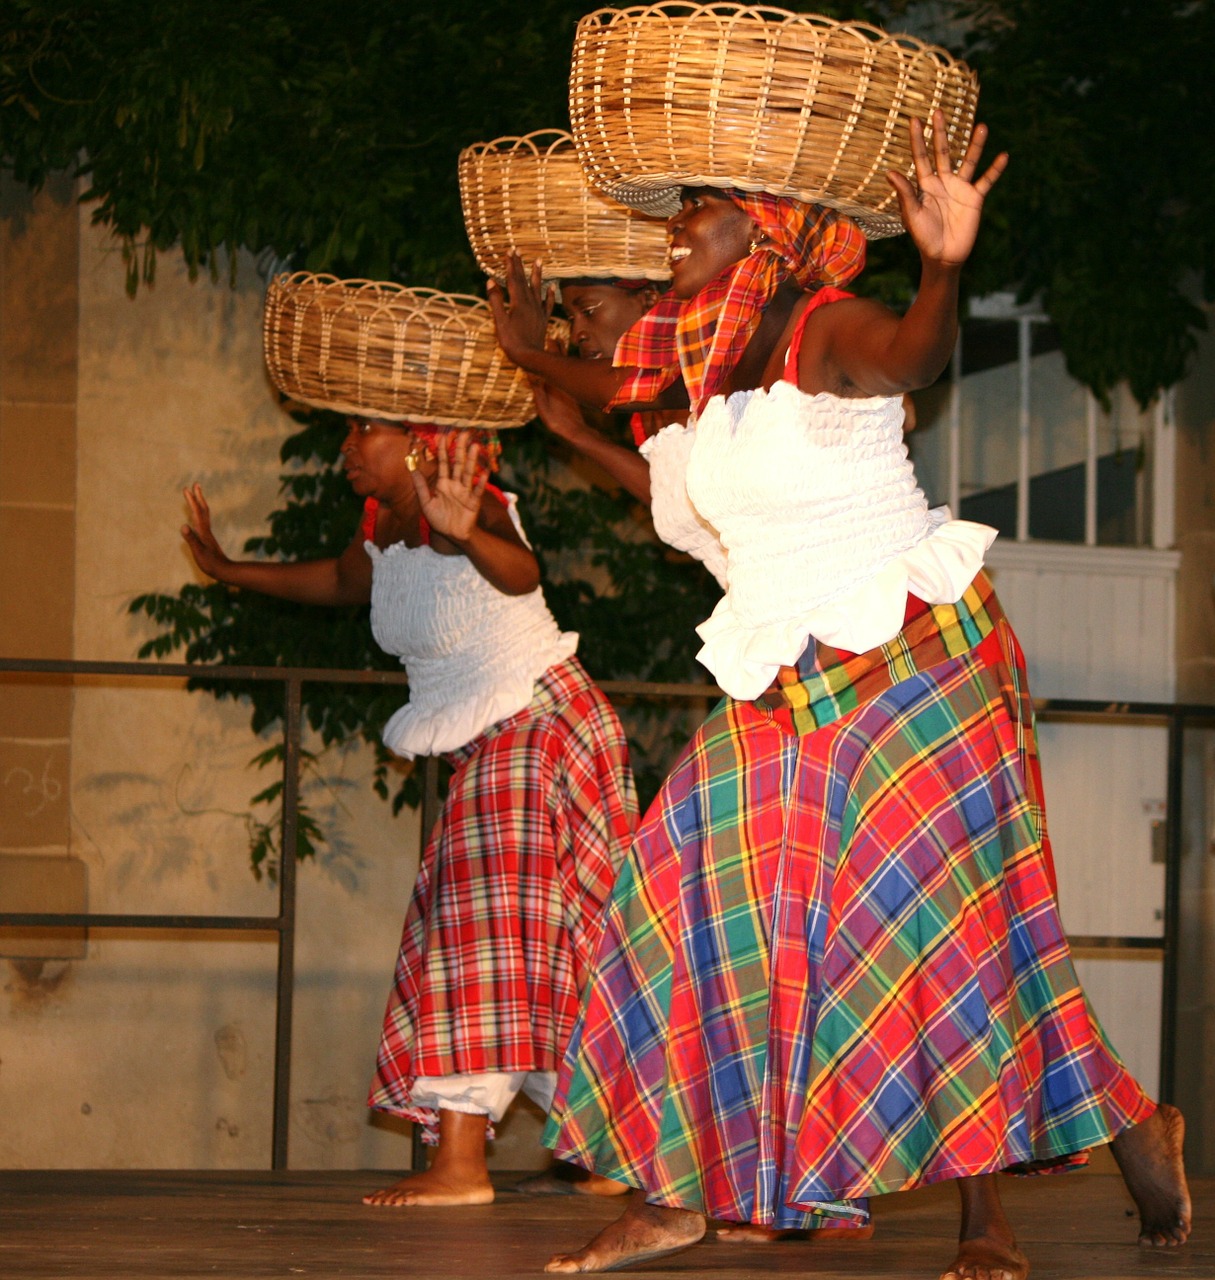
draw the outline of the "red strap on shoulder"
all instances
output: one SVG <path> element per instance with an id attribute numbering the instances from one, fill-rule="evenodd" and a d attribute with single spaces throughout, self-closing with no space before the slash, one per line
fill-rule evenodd
<path id="1" fill-rule="evenodd" d="M 374 542 L 375 538 L 379 500 L 373 497 L 367 497 L 364 502 L 361 529 L 365 540 Z"/>
<path id="2" fill-rule="evenodd" d="M 380 504 L 378 499 L 368 496 L 364 501 L 361 523 L 361 531 L 365 541 L 375 541 L 377 517 Z M 430 545 L 430 527 L 424 516 L 419 517 L 421 544 Z M 487 484 L 486 492 L 492 495 L 505 507 L 510 506 L 504 492 L 491 484 Z"/>
<path id="3" fill-rule="evenodd" d="M 815 292 L 799 318 L 791 339 L 783 373 L 783 380 L 797 384 L 798 358 L 805 325 L 809 317 L 819 306 L 854 297 L 853 293 L 831 286 L 824 286 Z"/>

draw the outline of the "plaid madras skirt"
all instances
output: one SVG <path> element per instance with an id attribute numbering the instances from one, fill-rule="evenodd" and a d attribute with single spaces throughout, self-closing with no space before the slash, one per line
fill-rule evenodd
<path id="1" fill-rule="evenodd" d="M 644 819 L 613 894 L 582 1020 L 570 1045 L 545 1139 L 560 1156 L 646 1190 L 650 1202 L 781 1228 L 864 1222 L 865 1196 L 1047 1160 L 1062 1167 L 1154 1109 L 1108 1045 L 1077 981 L 1059 917 L 1046 835 L 1023 656 L 983 574 L 956 606 L 919 607 L 894 642 L 864 655 L 841 654 L 819 646 L 754 704 L 725 699 L 696 734 Z"/>
<path id="2" fill-rule="evenodd" d="M 533 702 L 447 757 L 456 767 L 441 815 L 425 850 L 411 896 L 368 1104 L 429 1126 L 437 1120 L 432 1110 L 410 1106 L 414 1078 L 468 1073 L 557 1070 L 571 1033 L 600 933 L 603 908 L 636 825 L 637 807 L 623 729 L 613 710 L 576 658 L 551 667 L 537 682 Z"/>

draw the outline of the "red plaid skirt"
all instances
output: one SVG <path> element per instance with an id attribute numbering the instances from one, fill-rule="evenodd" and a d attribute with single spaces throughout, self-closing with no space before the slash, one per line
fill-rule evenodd
<path id="1" fill-rule="evenodd" d="M 417 1076 L 556 1070 L 571 1032 L 601 929 L 602 910 L 636 825 L 637 810 L 624 733 L 614 711 L 574 657 L 549 669 L 537 682 L 532 703 L 447 757 L 456 768 L 441 815 L 425 849 L 409 906 L 368 1104 L 426 1125 L 437 1119 L 430 1110 L 411 1106 L 412 1083 Z"/>

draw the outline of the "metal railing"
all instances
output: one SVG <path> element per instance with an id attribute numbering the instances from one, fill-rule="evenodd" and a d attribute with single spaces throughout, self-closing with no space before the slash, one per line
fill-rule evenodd
<path id="1" fill-rule="evenodd" d="M 0 912 L 0 927 L 23 927 L 156 929 L 174 931 L 254 931 L 276 934 L 278 947 L 271 1168 L 287 1169 L 296 919 L 296 859 L 284 853 L 295 849 L 299 800 L 303 685 L 314 683 L 406 685 L 404 672 L 326 669 L 0 658 L 0 673 L 48 675 L 275 682 L 284 685 L 283 736 L 283 778 L 278 912 L 273 916 L 66 912 Z M 1180 896 L 1183 733 L 1189 724 L 1215 725 L 1215 707 L 1184 704 L 1049 699 L 1034 703 L 1040 721 L 1111 721 L 1168 727 L 1165 876 L 1162 930 L 1159 936 L 1071 935 L 1071 946 L 1089 949 L 1130 949 L 1159 951 L 1163 960 L 1160 1065 L 1160 1100 L 1171 1101 L 1175 1090 L 1175 1049 L 1179 958 L 1177 949 Z M 598 684 L 607 696 L 699 700 L 720 696 L 714 685 L 605 681 Z M 438 813 L 438 761 L 427 760 L 423 776 L 420 837 L 423 842 Z"/>

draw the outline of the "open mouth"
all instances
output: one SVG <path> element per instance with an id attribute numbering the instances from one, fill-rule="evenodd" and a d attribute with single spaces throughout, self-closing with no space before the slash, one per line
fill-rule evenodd
<path id="1" fill-rule="evenodd" d="M 669 252 L 669 260 L 672 266 L 674 266 L 690 255 L 692 250 L 685 246 L 672 246 Z"/>

